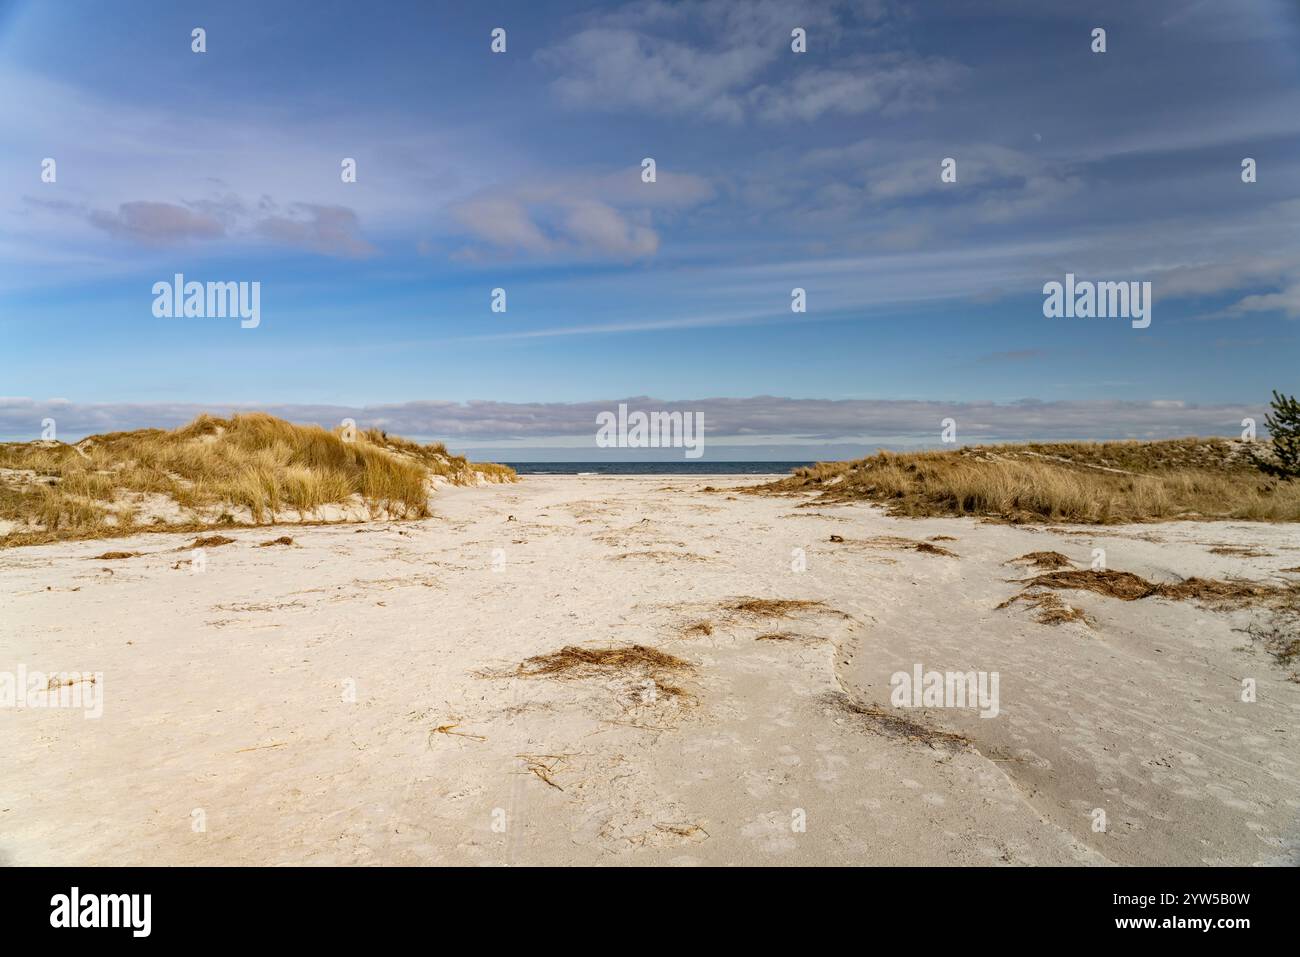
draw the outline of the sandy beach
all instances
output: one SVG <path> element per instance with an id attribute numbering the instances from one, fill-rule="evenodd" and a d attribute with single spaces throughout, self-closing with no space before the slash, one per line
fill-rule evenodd
<path id="1" fill-rule="evenodd" d="M 193 563 L 192 535 L 153 534 L 0 551 L 0 670 L 101 673 L 102 716 L 91 720 L 75 709 L 16 708 L 0 715 L 0 863 L 14 865 L 260 864 L 527 864 L 1232 865 L 1300 863 L 1300 687 L 1242 631 L 1260 616 L 1257 609 L 1218 610 L 1158 597 L 1127 601 L 1088 592 L 1060 593 L 1091 620 L 1043 625 L 1024 602 L 1000 608 L 1030 572 L 1008 562 L 1030 552 L 1057 551 L 1085 569 L 1102 548 L 1107 566 L 1165 583 L 1192 576 L 1293 582 L 1300 541 L 1288 525 L 1191 522 L 1100 527 L 1020 526 L 953 518 L 893 519 L 871 504 L 809 504 L 811 497 L 737 494 L 757 477 L 527 476 L 519 484 L 440 490 L 429 520 L 235 529 Z M 970 707 L 891 708 L 891 675 L 915 668 L 998 673 L 997 717 Z M 545 673 L 535 660 L 565 649 L 650 648 L 681 664 Z M 1242 701 L 1243 679 L 1255 679 L 1256 701 Z"/>

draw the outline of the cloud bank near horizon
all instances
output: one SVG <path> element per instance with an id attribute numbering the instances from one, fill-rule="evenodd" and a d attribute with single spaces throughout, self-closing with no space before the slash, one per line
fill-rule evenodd
<path id="1" fill-rule="evenodd" d="M 0 396 L 0 434 L 13 441 L 40 437 L 43 419 L 54 419 L 60 439 L 73 440 L 95 433 L 143 428 L 176 428 L 204 412 L 220 415 L 260 410 L 291 421 L 335 427 L 348 417 L 364 428 L 377 427 L 399 435 L 444 441 L 461 448 L 516 446 L 595 449 L 596 416 L 626 403 L 630 410 L 688 412 L 702 417 L 707 441 L 732 447 L 771 445 L 816 449 L 855 444 L 937 445 L 942 419 L 955 419 L 959 443 L 1170 438 L 1191 435 L 1239 436 L 1244 418 L 1254 419 L 1262 433 L 1266 404 L 1199 404 L 1176 400 L 1130 401 L 1126 400 L 975 402 L 861 399 L 800 399 L 772 396 L 664 401 L 642 396 L 573 403 L 540 403 L 419 401 L 377 405 L 194 403 L 87 403 Z"/>

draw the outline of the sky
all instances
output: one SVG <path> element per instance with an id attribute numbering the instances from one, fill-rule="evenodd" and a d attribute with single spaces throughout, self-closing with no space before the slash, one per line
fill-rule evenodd
<path id="1" fill-rule="evenodd" d="M 53 417 L 61 439 L 108 429 L 179 425 L 199 412 L 260 409 L 333 427 L 343 418 L 503 460 L 597 458 L 595 415 L 618 407 L 691 411 L 703 417 L 707 458 L 828 458 L 935 443 L 948 416 L 962 442 L 1238 434 L 1246 416 L 1262 422 L 1271 389 L 1300 392 L 1300 4 L 1290 0 L 892 2 L 357 3 L 0 2 L 0 439 L 34 439 Z M 1070 274 L 1093 281 L 1152 283 L 1151 325 L 1140 330 L 1123 318 L 1045 318 L 1043 285 Z M 187 280 L 260 283 L 260 320 L 155 316 L 153 285 L 181 273 Z M 791 311 L 793 288 L 806 290 L 807 312 Z M 956 182 L 941 180 L 943 159 L 956 160 Z M 506 312 L 491 310 L 493 289 L 506 290 Z M 806 53 L 792 51 L 793 29 L 806 31 Z M 491 51 L 493 29 L 505 30 L 506 52 Z M 1255 160 L 1256 181 L 1243 183 L 1242 159 Z M 343 159 L 356 160 L 356 182 L 343 182 Z M 193 29 L 205 30 L 206 52 L 193 51 Z M 1105 29 L 1106 52 L 1093 52 L 1096 27 Z"/>

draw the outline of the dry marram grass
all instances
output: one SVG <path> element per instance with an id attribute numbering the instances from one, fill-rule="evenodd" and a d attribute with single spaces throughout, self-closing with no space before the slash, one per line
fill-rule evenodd
<path id="1" fill-rule="evenodd" d="M 555 652 L 528 658 L 510 672 L 482 672 L 483 677 L 568 678 L 647 678 L 652 680 L 658 693 L 670 698 L 687 697 L 687 692 L 680 687 L 664 680 L 664 676 L 693 671 L 691 663 L 674 655 L 640 644 L 603 647 L 585 647 L 568 645 Z"/>
<path id="2" fill-rule="evenodd" d="M 422 445 L 372 429 L 347 436 L 315 426 L 293 424 L 266 414 L 249 412 L 226 419 L 205 415 L 176 430 L 148 429 L 91 436 L 73 445 L 49 441 L 0 444 L 0 519 L 14 526 L 0 541 L 3 546 L 105 536 L 152 529 L 193 530 L 237 523 L 231 512 L 246 512 L 253 523 L 274 522 L 287 511 L 301 519 L 329 505 L 354 506 L 375 516 L 410 518 L 427 517 L 430 486 L 436 476 L 453 484 L 515 480 L 515 472 L 504 466 L 471 463 L 448 452 L 442 444 Z M 160 501 L 172 507 L 178 517 L 139 524 L 139 513 Z"/>
<path id="3" fill-rule="evenodd" d="M 833 710 L 853 719 L 871 731 L 950 750 L 958 750 L 969 746 L 970 742 L 964 735 L 928 727 L 895 711 L 860 703 L 847 694 L 839 692 L 826 695 L 824 701 Z"/>
<path id="4" fill-rule="evenodd" d="M 794 612 L 825 608 L 824 602 L 812 600 L 782 599 L 765 599 L 746 597 L 729 602 L 723 606 L 727 611 L 747 616 L 773 618 L 786 617 Z"/>
<path id="5" fill-rule="evenodd" d="M 1113 570 L 1076 570 L 1072 569 L 1043 573 L 1026 580 L 1026 586 L 1064 590 L 1085 590 L 1126 601 L 1132 601 L 1152 597 L 1160 597 L 1172 600 L 1191 600 L 1213 606 L 1230 607 L 1290 600 L 1300 594 L 1300 584 L 1277 585 L 1243 580 L 1218 580 L 1193 577 L 1172 583 L 1151 582 L 1133 573 Z"/>
<path id="6" fill-rule="evenodd" d="M 894 514 L 904 516 L 974 515 L 1016 522 L 1061 521 L 1096 524 L 1186 519 L 1228 519 L 1270 521 L 1300 521 L 1300 483 L 1265 477 L 1250 461 L 1248 443 L 1219 439 L 1192 438 L 1151 442 L 1068 443 L 968 447 L 955 450 L 907 453 L 882 452 L 857 461 L 824 463 L 795 470 L 790 477 L 747 491 L 774 493 L 816 491 L 824 501 L 865 500 L 884 504 Z"/>
<path id="7" fill-rule="evenodd" d="M 1018 594 L 998 605 L 997 609 L 1005 609 L 1016 603 L 1024 603 L 1036 612 L 1035 621 L 1044 624 L 1059 624 L 1078 621 L 1087 625 L 1091 622 L 1082 609 L 1066 604 L 1056 595 L 1050 592 L 1040 592 L 1027 591 Z"/>
<path id="8" fill-rule="evenodd" d="M 1036 568 L 1053 570 L 1072 567 L 1073 563 L 1067 556 L 1055 551 L 1035 551 L 1010 560 L 1006 564 L 1014 564 L 1030 566 Z"/>

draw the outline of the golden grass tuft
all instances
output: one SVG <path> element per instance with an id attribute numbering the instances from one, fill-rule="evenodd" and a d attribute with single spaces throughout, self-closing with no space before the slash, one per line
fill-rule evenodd
<path id="1" fill-rule="evenodd" d="M 915 550 L 919 552 L 939 555 L 949 557 L 959 557 L 956 553 L 942 546 L 935 545 L 928 542 L 919 542 L 914 546 Z"/>
<path id="2" fill-rule="evenodd" d="M 1035 619 L 1039 623 L 1052 625 L 1078 621 L 1090 626 L 1091 621 L 1082 609 L 1066 604 L 1056 595 L 1050 592 L 1027 592 L 1017 594 L 998 605 L 997 609 L 1003 609 L 1017 603 L 1024 603 L 1036 612 Z"/>
<path id="3" fill-rule="evenodd" d="M 523 677 L 556 676 L 561 677 L 580 677 L 603 676 L 631 671 L 674 672 L 693 669 L 690 663 L 676 656 L 639 644 L 598 648 L 587 648 L 576 646 L 565 646 L 558 651 L 528 658 L 517 667 L 515 675 Z"/>
<path id="4" fill-rule="evenodd" d="M 823 463 L 795 470 L 788 478 L 744 491 L 775 494 L 815 491 L 825 502 L 863 500 L 882 504 L 893 514 L 903 516 L 969 515 L 1019 522 L 1055 521 L 1100 524 L 1188 519 L 1223 519 L 1300 522 L 1300 483 L 1266 477 L 1251 463 L 1248 443 L 1215 438 L 1190 438 L 1150 442 L 1070 443 L 964 447 L 956 450 L 903 453 L 882 452 L 856 461 Z"/>
<path id="5" fill-rule="evenodd" d="M 469 471 L 480 473 L 486 481 L 503 483 L 518 481 L 518 476 L 514 469 L 502 464 L 481 462 L 471 462 L 466 464 Z"/>
<path id="6" fill-rule="evenodd" d="M 1010 560 L 1003 564 L 1014 564 L 1030 566 L 1041 569 L 1053 570 L 1072 567 L 1073 563 L 1067 556 L 1055 551 L 1035 551 Z"/>
<path id="7" fill-rule="evenodd" d="M 847 539 L 837 534 L 833 534 L 828 538 L 831 543 L 862 545 L 875 548 L 886 548 L 908 550 L 948 557 L 959 558 L 958 554 L 942 546 L 932 543 L 939 540 L 956 540 L 946 536 L 936 536 L 927 541 L 920 541 L 899 536 L 886 535 L 865 539 Z"/>
<path id="8" fill-rule="evenodd" d="M 460 726 L 460 722 L 454 722 L 437 726 L 431 729 L 428 734 L 427 739 L 430 745 L 434 734 L 440 734 L 467 738 L 480 741 L 485 741 L 488 739 L 484 736 L 456 730 Z"/>
<path id="9" fill-rule="evenodd" d="M 766 599 L 746 597 L 723 604 L 724 609 L 734 613 L 753 617 L 774 618 L 786 617 L 795 612 L 825 608 L 825 604 L 821 601 L 788 599 Z"/>
<path id="10" fill-rule="evenodd" d="M 374 429 L 350 435 L 312 425 L 298 425 L 261 413 L 246 413 L 226 419 L 204 414 L 176 430 L 147 429 L 90 436 L 73 445 L 47 441 L 0 444 L 0 468 L 15 470 L 0 485 L 0 518 L 20 525 L 0 541 L 0 546 L 124 534 L 135 530 L 203 528 L 222 523 L 220 513 L 245 507 L 254 523 L 274 523 L 289 511 L 300 519 L 330 505 L 362 507 L 375 517 L 420 518 L 429 516 L 428 497 L 434 480 L 471 485 L 480 475 L 490 481 L 513 481 L 518 477 L 506 466 L 473 463 L 449 453 L 442 444 L 421 445 Z M 181 522 L 162 520 L 138 529 L 135 518 L 150 496 L 160 496 L 189 514 Z"/>
<path id="11" fill-rule="evenodd" d="M 674 655 L 640 644 L 603 647 L 584 647 L 568 645 L 555 652 L 528 658 L 510 672 L 480 672 L 480 677 L 511 677 L 573 679 L 596 678 L 620 678 L 629 682 L 649 680 L 653 692 L 640 691 L 637 696 L 642 703 L 653 702 L 660 694 L 666 699 L 690 699 L 691 695 L 683 688 L 666 680 L 665 677 L 695 670 L 690 663 Z"/>
<path id="12" fill-rule="evenodd" d="M 234 543 L 236 539 L 221 535 L 199 536 L 185 548 L 203 548 L 216 547 Z"/>
<path id="13" fill-rule="evenodd" d="M 1085 590 L 1126 601 L 1138 600 L 1159 594 L 1159 586 L 1133 573 L 1110 570 L 1082 570 L 1071 569 L 1044 573 L 1027 580 L 1029 586 L 1068 590 Z"/>
<path id="14" fill-rule="evenodd" d="M 1271 557 L 1271 554 L 1257 547 L 1253 546 L 1219 545 L 1209 548 L 1210 554 L 1239 557 Z"/>
<path id="15" fill-rule="evenodd" d="M 1193 577 L 1172 583 L 1151 582 L 1133 573 L 1111 570 L 1071 569 L 1043 573 L 1022 581 L 1027 589 L 1084 590 L 1125 601 L 1132 601 L 1155 597 L 1178 601 L 1193 601 L 1215 608 L 1236 608 L 1256 605 L 1263 606 L 1294 605 L 1300 601 L 1300 581 L 1282 585 L 1244 580 L 1218 580 Z"/>
<path id="16" fill-rule="evenodd" d="M 1300 586 L 1293 584 L 1285 586 L 1242 580 L 1225 581 L 1193 577 L 1174 583 L 1153 583 L 1133 573 L 1111 570 L 1075 570 L 1071 569 L 1044 573 L 1027 580 L 1026 585 L 1062 590 L 1086 590 L 1125 601 L 1132 601 L 1152 597 L 1161 597 L 1173 600 L 1191 600 L 1214 605 L 1244 605 L 1289 595 L 1297 591 Z"/>
<path id="17" fill-rule="evenodd" d="M 1294 622 L 1300 619 L 1300 581 L 1280 585 L 1244 580 L 1218 580 L 1193 577 L 1172 583 L 1151 582 L 1133 573 L 1112 570 L 1067 569 L 1045 572 L 1023 580 L 1025 589 L 998 605 L 1000 610 L 1018 603 L 1025 603 L 1037 612 L 1036 621 L 1046 624 L 1080 621 L 1091 627 L 1092 621 L 1082 610 L 1061 601 L 1051 590 L 1083 590 L 1125 601 L 1134 601 L 1154 597 L 1177 601 L 1194 601 L 1213 609 L 1264 608 L 1273 614 L 1274 626 L 1264 643 L 1270 648 L 1287 647 L 1278 637 L 1286 630 L 1277 622 L 1290 623 L 1285 626 L 1295 632 Z M 1017 561 L 1056 553 L 1030 553 Z M 1260 638 L 1251 630 L 1252 637 Z"/>
<path id="18" fill-rule="evenodd" d="M 566 764 L 570 755 L 541 755 L 519 754 L 515 756 L 524 763 L 525 771 L 532 774 L 551 787 L 561 791 L 566 790 L 554 780 L 553 776 L 561 770 Z"/>

